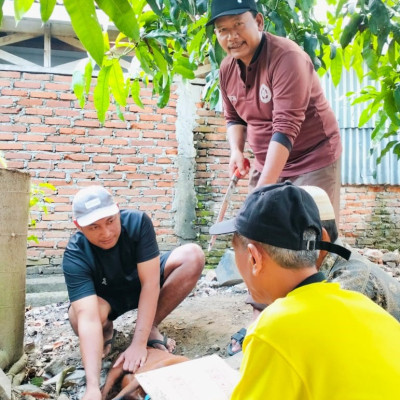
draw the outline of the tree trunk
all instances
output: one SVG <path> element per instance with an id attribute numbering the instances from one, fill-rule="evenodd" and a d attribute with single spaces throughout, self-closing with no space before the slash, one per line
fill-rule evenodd
<path id="1" fill-rule="evenodd" d="M 0 169 L 0 368 L 4 370 L 19 359 L 23 353 L 25 302 L 27 233 L 28 229 L 30 180 L 29 174 L 14 170 Z"/>

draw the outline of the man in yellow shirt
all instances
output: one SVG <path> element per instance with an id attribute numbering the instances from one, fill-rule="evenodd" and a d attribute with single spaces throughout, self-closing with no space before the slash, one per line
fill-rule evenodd
<path id="1" fill-rule="evenodd" d="M 341 289 L 339 283 L 328 283 L 316 266 L 319 250 L 325 250 L 338 253 L 344 257 L 351 256 L 344 248 L 321 240 L 322 231 L 318 208 L 310 195 L 303 189 L 286 182 L 262 187 L 250 194 L 235 219 L 216 224 L 210 230 L 210 234 L 234 233 L 233 242 L 237 266 L 255 300 L 269 305 L 249 328 L 243 344 L 244 355 L 241 367 L 241 378 L 232 395 L 231 400 L 251 399 L 296 400 L 387 400 L 400 398 L 400 325 L 397 320 L 363 294 Z"/>

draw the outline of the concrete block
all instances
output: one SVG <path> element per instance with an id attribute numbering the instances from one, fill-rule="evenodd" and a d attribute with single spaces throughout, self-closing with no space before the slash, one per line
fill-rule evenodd
<path id="1" fill-rule="evenodd" d="M 216 269 L 217 280 L 221 286 L 231 286 L 243 282 L 243 280 L 237 268 L 235 261 L 234 250 L 228 249 L 222 257 Z"/>
<path id="2" fill-rule="evenodd" d="M 0 369 L 0 399 L 5 400 L 11 400 L 11 383 L 10 379 L 6 376 L 2 369 Z"/>

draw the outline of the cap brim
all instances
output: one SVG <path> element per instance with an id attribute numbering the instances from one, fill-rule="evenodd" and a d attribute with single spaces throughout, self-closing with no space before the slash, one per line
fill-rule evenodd
<path id="1" fill-rule="evenodd" d="M 252 10 L 249 8 L 245 8 L 241 9 L 237 9 L 229 11 L 226 11 L 221 13 L 209 20 L 206 24 L 206 26 L 208 26 L 214 23 L 216 19 L 217 19 L 223 16 L 232 15 L 236 15 L 244 13 Z"/>
<path id="2" fill-rule="evenodd" d="M 84 227 L 89 225 L 103 218 L 105 218 L 119 213 L 119 209 L 117 205 L 118 204 L 112 204 L 111 206 L 105 207 L 98 209 L 95 210 L 91 213 L 82 217 L 76 219 L 77 222 L 79 226 Z"/>
<path id="3" fill-rule="evenodd" d="M 235 225 L 236 219 L 232 219 L 230 220 L 222 221 L 222 222 L 214 224 L 210 229 L 209 231 L 210 235 L 217 235 L 233 233 L 237 231 L 237 229 Z"/>

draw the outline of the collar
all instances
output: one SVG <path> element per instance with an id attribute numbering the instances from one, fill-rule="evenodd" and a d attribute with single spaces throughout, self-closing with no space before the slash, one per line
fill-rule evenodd
<path id="1" fill-rule="evenodd" d="M 294 290 L 300 287 L 308 285 L 314 283 L 322 282 L 327 279 L 325 277 L 325 276 L 322 272 L 318 272 L 308 277 L 298 284 L 293 290 Z"/>
<path id="2" fill-rule="evenodd" d="M 258 58 L 266 41 L 266 37 L 265 32 L 263 32 L 261 38 L 261 40 L 251 60 L 250 64 L 254 63 Z M 241 60 L 237 60 L 237 61 L 240 67 L 245 66 L 243 62 Z"/>

